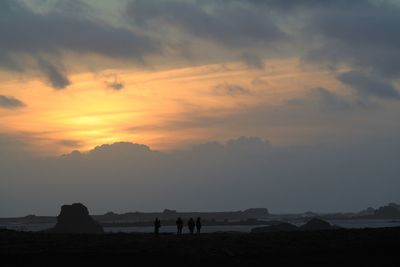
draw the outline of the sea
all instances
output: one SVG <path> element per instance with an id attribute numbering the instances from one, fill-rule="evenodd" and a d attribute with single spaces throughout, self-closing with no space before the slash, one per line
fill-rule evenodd
<path id="1" fill-rule="evenodd" d="M 351 220 L 348 219 L 344 220 L 325 220 L 332 224 L 343 228 L 352 229 L 372 228 L 395 227 L 400 227 L 400 220 L 364 219 Z M 217 226 L 202 226 L 202 233 L 228 232 L 250 232 L 253 228 L 263 226 L 261 225 L 219 225 Z M 32 224 L 10 223 L 1 223 L 0 228 L 21 231 L 40 231 L 51 228 L 55 224 L 44 223 Z M 109 233 L 153 233 L 153 227 L 149 226 L 143 227 L 105 227 L 104 230 Z M 161 233 L 176 233 L 176 226 L 163 226 L 159 229 Z M 287 221 L 291 223 L 299 226 L 303 223 Z M 189 231 L 184 229 L 184 233 Z"/>

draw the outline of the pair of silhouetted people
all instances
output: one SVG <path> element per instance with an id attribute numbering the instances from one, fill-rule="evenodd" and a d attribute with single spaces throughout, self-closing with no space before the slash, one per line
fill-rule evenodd
<path id="1" fill-rule="evenodd" d="M 194 230 L 196 226 L 197 232 L 198 233 L 200 233 L 202 225 L 201 223 L 201 219 L 199 216 L 196 221 L 196 222 L 192 219 L 194 218 L 190 218 L 188 222 L 188 227 L 191 234 L 194 234 Z M 183 225 L 183 221 L 179 216 L 176 222 L 177 228 L 177 234 L 180 235 L 182 234 Z"/>
<path id="2" fill-rule="evenodd" d="M 158 236 L 159 234 L 159 230 L 161 226 L 161 222 L 157 217 L 154 222 L 154 232 L 155 236 Z"/>

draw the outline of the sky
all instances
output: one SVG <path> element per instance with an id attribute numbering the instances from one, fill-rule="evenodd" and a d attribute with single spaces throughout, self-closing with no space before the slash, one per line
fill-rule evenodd
<path id="1" fill-rule="evenodd" d="M 188 211 L 237 210 L 253 207 L 267 207 L 272 213 L 315 211 L 354 211 L 400 201 L 400 166 L 398 157 L 400 129 L 400 1 L 394 0 L 286 0 L 115 0 L 2 0 L 0 4 L 0 175 L 0 216 L 55 215 L 63 203 L 82 202 L 94 213 L 162 210 L 166 208 Z"/>

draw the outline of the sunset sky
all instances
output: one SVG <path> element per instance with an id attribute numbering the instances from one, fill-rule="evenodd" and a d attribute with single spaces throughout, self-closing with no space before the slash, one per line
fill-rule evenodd
<path id="1" fill-rule="evenodd" d="M 400 0 L 330 0 L 326 1 L 310 0 L 115 0 L 1 0 L 0 5 L 0 187 L 0 216 L 25 215 L 30 212 L 53 214 L 63 202 L 83 201 L 95 212 L 141 210 L 156 210 L 169 207 L 188 210 L 237 209 L 263 205 L 276 211 L 333 210 L 359 209 L 400 200 L 399 188 L 400 84 Z M 95 151 L 102 151 L 101 162 L 111 168 L 122 168 L 108 176 L 86 161 L 99 156 Z M 208 173 L 208 178 L 200 178 L 191 173 L 200 168 Z M 136 153 L 155 153 L 157 158 L 147 161 Z M 213 188 L 210 193 L 210 202 L 198 200 L 209 188 Z M 234 166 L 244 166 L 234 175 L 242 174 L 233 179 L 229 170 Z M 308 194 L 321 195 L 321 203 L 316 206 Z M 175 184 L 188 184 L 188 191 L 172 189 Z M 302 184 L 297 193 L 292 193 L 292 182 Z M 218 144 L 225 149 L 222 155 L 212 149 Z M 163 193 L 160 186 L 165 183 L 171 185 L 171 189 Z M 298 166 L 296 171 L 287 171 L 287 164 Z M 109 193 L 110 197 L 100 201 L 97 196 Z M 209 153 L 217 157 L 213 162 L 207 159 Z M 131 159 L 127 165 L 121 164 L 127 157 Z M 183 164 L 187 169 L 181 173 L 179 169 Z M 280 196 L 271 194 L 274 190 L 281 192 Z M 332 195 L 322 194 L 330 188 Z M 132 170 L 142 163 L 140 171 Z M 165 180 L 158 182 L 164 172 Z M 190 200 L 182 205 L 188 194 Z"/>

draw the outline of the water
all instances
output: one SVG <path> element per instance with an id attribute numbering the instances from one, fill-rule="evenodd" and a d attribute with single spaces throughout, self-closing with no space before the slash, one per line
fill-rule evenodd
<path id="1" fill-rule="evenodd" d="M 364 219 L 362 220 L 326 220 L 330 223 L 344 228 L 352 229 L 369 228 L 393 227 L 399 227 L 400 225 L 400 220 L 391 220 L 373 219 L 367 220 L 369 219 Z"/>
<path id="2" fill-rule="evenodd" d="M 393 227 L 400 227 L 400 221 L 386 220 L 380 220 L 374 219 L 376 220 L 326 220 L 331 224 L 339 226 L 343 228 L 352 229 L 370 228 Z M 201 229 L 203 233 L 226 232 L 230 231 L 243 232 L 250 232 L 252 228 L 258 227 L 262 227 L 262 225 L 231 225 L 227 226 L 205 226 Z M 111 227 L 105 228 L 105 232 L 112 232 L 114 233 L 119 232 L 134 233 L 132 232 L 143 233 L 148 233 L 153 232 L 153 227 L 147 226 L 149 227 Z M 161 233 L 176 233 L 176 226 L 163 226 L 160 230 Z M 298 226 L 302 225 L 304 223 L 300 223 L 292 223 Z M 187 233 L 189 231 L 186 229 L 183 231 Z"/>
<path id="3" fill-rule="evenodd" d="M 33 231 L 33 232 L 37 231 L 41 231 L 47 229 L 48 229 L 54 226 L 54 224 L 44 223 L 30 224 L 12 223 L 4 223 L 0 224 L 0 229 L 3 228 L 19 231 Z"/>
<path id="4" fill-rule="evenodd" d="M 351 229 L 368 228 L 395 227 L 400 227 L 400 220 L 384 220 L 375 219 L 371 220 L 326 220 L 333 224 L 345 228 Z M 51 228 L 54 224 L 43 223 L 37 224 L 28 224 L 4 223 L 0 224 L 0 228 L 4 228 L 21 231 L 39 231 Z M 252 228 L 259 227 L 261 226 L 243 225 L 231 225 L 227 226 L 203 226 L 202 231 L 203 233 L 224 232 L 232 231 L 241 232 L 250 232 Z M 153 233 L 153 227 L 149 226 L 145 227 L 108 227 L 104 228 L 106 232 L 117 233 L 117 232 L 132 233 Z M 160 230 L 161 233 L 176 233 L 176 226 L 162 226 Z M 187 227 L 185 227 L 183 232 L 186 233 L 188 232 Z M 298 226 L 302 224 L 303 223 L 292 223 Z"/>
<path id="5" fill-rule="evenodd" d="M 230 231 L 241 232 L 250 232 L 252 228 L 257 226 L 243 225 L 230 225 L 228 226 L 203 226 L 201 232 L 203 233 L 226 232 Z M 109 227 L 105 228 L 105 232 L 111 232 L 115 233 L 119 232 L 134 233 L 132 232 L 141 233 L 152 233 L 154 230 L 154 228 L 150 226 L 144 227 Z M 176 233 L 176 226 L 162 226 L 160 229 L 160 233 Z M 183 233 L 190 233 L 186 226 L 183 230 Z"/>

